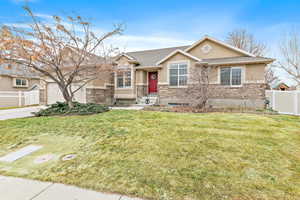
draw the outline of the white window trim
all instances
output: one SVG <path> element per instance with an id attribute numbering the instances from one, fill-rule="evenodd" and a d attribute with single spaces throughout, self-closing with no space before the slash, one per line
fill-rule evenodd
<path id="1" fill-rule="evenodd" d="M 190 64 L 190 60 L 179 60 L 177 61 L 172 61 L 168 62 L 167 73 L 167 81 L 169 88 L 187 88 L 189 83 L 189 78 Z M 170 83 L 170 68 L 172 64 L 187 64 L 187 85 L 183 86 L 171 86 Z"/>
<path id="2" fill-rule="evenodd" d="M 118 87 L 117 80 L 117 72 L 113 73 L 115 74 L 115 89 L 118 90 L 124 90 L 133 89 L 133 85 L 134 81 L 133 83 L 134 77 L 134 71 L 133 67 L 130 68 L 129 66 L 127 69 L 131 71 L 131 86 L 125 86 L 125 85 L 124 83 L 124 87 Z M 121 69 L 125 69 L 126 68 L 121 68 Z M 125 80 L 124 78 L 124 82 L 125 84 Z"/>
<path id="3" fill-rule="evenodd" d="M 222 68 L 226 68 L 237 69 L 241 69 L 241 84 L 239 85 L 232 85 L 232 72 L 231 74 L 230 81 L 230 85 L 222 85 L 222 86 L 229 87 L 242 87 L 245 82 L 245 66 L 224 66 L 222 67 L 218 67 L 218 81 L 221 86 L 221 69 Z"/>
<path id="4" fill-rule="evenodd" d="M 29 80 L 25 78 L 13 78 L 13 85 L 14 87 L 25 88 L 29 87 Z M 17 79 L 24 80 L 26 81 L 26 85 L 17 85 L 16 82 Z"/>

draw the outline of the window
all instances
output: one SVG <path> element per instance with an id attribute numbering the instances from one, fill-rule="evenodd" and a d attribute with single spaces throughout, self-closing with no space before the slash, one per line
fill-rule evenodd
<path id="1" fill-rule="evenodd" d="M 25 79 L 16 78 L 14 84 L 16 87 L 27 87 L 28 85 L 27 80 Z"/>
<path id="2" fill-rule="evenodd" d="M 118 72 L 117 75 L 117 88 L 130 88 L 131 86 L 131 71 L 126 71 L 124 72 Z"/>
<path id="3" fill-rule="evenodd" d="M 238 67 L 224 67 L 226 68 L 221 68 L 220 74 L 221 80 L 221 85 L 238 86 L 242 85 L 241 84 L 242 74 L 242 68 Z"/>
<path id="4" fill-rule="evenodd" d="M 179 63 L 177 64 L 171 64 L 169 70 L 169 82 L 170 86 L 186 86 L 187 84 L 187 64 L 185 63 Z"/>

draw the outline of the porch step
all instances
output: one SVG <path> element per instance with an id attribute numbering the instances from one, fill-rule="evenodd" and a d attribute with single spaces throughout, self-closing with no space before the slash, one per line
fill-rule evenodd
<path id="1" fill-rule="evenodd" d="M 144 105 L 142 106 L 149 105 L 153 105 L 157 103 L 158 97 L 156 96 L 145 96 L 141 98 L 138 100 L 138 105 Z"/>

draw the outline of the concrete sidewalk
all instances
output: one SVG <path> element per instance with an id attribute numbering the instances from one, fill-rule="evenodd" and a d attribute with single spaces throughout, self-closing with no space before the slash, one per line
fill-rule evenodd
<path id="1" fill-rule="evenodd" d="M 36 112 L 43 108 L 47 108 L 44 106 L 35 106 L 33 107 L 18 108 L 14 109 L 0 110 L 0 120 L 4 120 L 11 119 L 20 118 L 29 117 L 33 116 L 32 112 Z"/>
<path id="2" fill-rule="evenodd" d="M 24 179 L 11 177 L 0 176 L 0 199 L 3 200 L 143 200 L 136 198 L 132 198 L 125 196 L 115 194 L 111 194 L 101 193 L 72 186 L 68 186 L 66 185 L 47 182 L 42 182 Z"/>
<path id="3" fill-rule="evenodd" d="M 116 106 L 114 107 L 108 107 L 112 110 L 141 110 L 145 107 L 143 106 L 126 106 L 128 107 L 122 106 Z"/>

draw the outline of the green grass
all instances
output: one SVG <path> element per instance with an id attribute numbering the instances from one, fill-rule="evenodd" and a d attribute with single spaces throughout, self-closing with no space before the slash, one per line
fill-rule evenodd
<path id="1" fill-rule="evenodd" d="M 71 184 L 100 191 L 126 194 L 148 199 L 172 200 L 217 199 L 250 200 L 267 199 L 300 199 L 300 117 L 272 115 L 236 114 L 213 113 L 203 114 L 189 114 L 137 111 L 115 111 L 90 116 L 50 117 L 9 120 L 0 122 L 0 156 L 29 144 L 42 144 L 45 148 L 10 164 L 0 163 L 0 174 Z M 47 163 L 39 164 L 33 164 L 33 160 L 38 156 L 50 153 L 54 154 L 56 158 Z M 70 161 L 60 161 L 61 156 L 70 153 L 77 153 L 77 157 Z"/>

